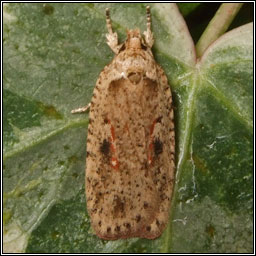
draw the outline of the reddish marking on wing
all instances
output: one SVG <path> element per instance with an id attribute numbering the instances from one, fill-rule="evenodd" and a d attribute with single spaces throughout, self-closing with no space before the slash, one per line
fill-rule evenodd
<path id="1" fill-rule="evenodd" d="M 110 148 L 111 152 L 114 153 L 115 152 L 115 148 L 113 144 L 114 143 L 111 143 Z"/>
<path id="2" fill-rule="evenodd" d="M 115 131 L 113 125 L 112 126 L 110 120 L 108 120 L 109 123 L 111 127 L 110 130 L 111 128 L 111 133 L 112 141 L 116 140 L 115 139 Z"/>
<path id="3" fill-rule="evenodd" d="M 116 153 L 116 149 L 114 145 L 115 137 L 115 130 L 113 125 L 112 125 L 110 120 L 108 120 L 109 125 L 110 123 L 111 138 L 111 142 L 110 149 L 113 156 L 112 157 L 110 161 L 111 161 L 110 164 L 112 168 L 118 171 L 119 169 L 119 160 L 118 162 L 116 155 L 115 157 Z"/>
<path id="4" fill-rule="evenodd" d="M 149 146 L 149 150 L 152 151 L 153 147 L 153 143 L 152 140 Z"/>
<path id="5" fill-rule="evenodd" d="M 151 155 L 149 154 L 148 158 L 148 162 L 149 166 L 153 165 L 153 159 Z"/>
<path id="6" fill-rule="evenodd" d="M 151 165 L 153 164 L 152 151 L 153 153 L 153 140 L 151 135 L 150 137 L 150 142 L 148 150 L 148 164 Z"/>
<path id="7" fill-rule="evenodd" d="M 111 167 L 115 169 L 115 170 L 119 170 L 119 163 L 116 157 L 112 157 L 111 160 Z"/>
<path id="8" fill-rule="evenodd" d="M 148 157 L 148 164 L 149 166 L 153 165 L 153 160 L 151 152 L 149 152 Z"/>
<path id="9" fill-rule="evenodd" d="M 150 131 L 150 135 L 152 135 L 155 127 L 156 121 L 155 119 L 151 127 Z"/>

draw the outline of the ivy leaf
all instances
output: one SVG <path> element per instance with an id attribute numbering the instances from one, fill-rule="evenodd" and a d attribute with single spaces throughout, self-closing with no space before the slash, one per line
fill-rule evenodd
<path id="1" fill-rule="evenodd" d="M 3 125 L 4 160 L 3 173 L 4 210 L 3 214 L 4 230 L 4 252 L 50 253 L 109 253 L 113 252 L 128 253 L 134 252 L 147 253 L 153 252 L 206 253 L 250 253 L 253 249 L 253 107 L 252 24 L 248 24 L 228 32 L 208 47 L 200 60 L 196 59 L 194 44 L 187 29 L 186 25 L 175 4 L 152 4 L 152 18 L 155 43 L 153 50 L 156 60 L 165 70 L 174 95 L 177 151 L 176 160 L 177 167 L 176 182 L 169 223 L 162 236 L 155 240 L 140 239 L 136 238 L 116 241 L 104 241 L 95 236 L 90 226 L 90 221 L 87 213 L 84 189 L 84 175 L 88 114 L 71 116 L 70 111 L 75 108 L 86 105 L 90 100 L 93 88 L 99 74 L 103 67 L 111 61 L 113 54 L 106 44 L 105 8 L 110 7 L 114 28 L 123 40 L 126 28 L 138 27 L 143 31 L 146 27 L 145 4 L 46 3 L 9 3 L 4 5 L 4 28 Z"/>

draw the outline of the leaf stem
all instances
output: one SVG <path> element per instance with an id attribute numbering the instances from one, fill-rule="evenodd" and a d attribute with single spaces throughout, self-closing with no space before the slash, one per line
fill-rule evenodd
<path id="1" fill-rule="evenodd" d="M 210 22 L 200 38 L 196 46 L 197 56 L 199 58 L 201 57 L 210 44 L 220 37 L 223 33 L 225 33 L 240 9 L 242 7 L 243 3 L 223 3 L 219 8 L 218 10 Z"/>

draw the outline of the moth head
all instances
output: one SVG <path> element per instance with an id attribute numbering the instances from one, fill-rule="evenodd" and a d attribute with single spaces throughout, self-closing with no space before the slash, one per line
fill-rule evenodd
<path id="1" fill-rule="evenodd" d="M 139 29 L 134 29 L 136 30 L 127 30 L 127 39 L 125 45 L 127 50 L 129 48 L 132 49 L 140 49 L 144 46 L 142 46 L 143 42 L 140 31 Z"/>

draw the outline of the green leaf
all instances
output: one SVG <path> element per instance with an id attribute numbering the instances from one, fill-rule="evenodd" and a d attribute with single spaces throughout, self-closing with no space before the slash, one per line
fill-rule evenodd
<path id="1" fill-rule="evenodd" d="M 178 6 L 180 11 L 183 16 L 187 16 L 193 12 L 195 10 L 201 5 L 203 4 L 199 3 L 177 3 Z"/>
<path id="2" fill-rule="evenodd" d="M 109 253 L 113 252 L 128 253 L 134 252 L 147 253 L 153 252 L 206 253 L 250 253 L 253 249 L 253 107 L 252 24 L 245 25 L 223 35 L 208 48 L 200 60 L 196 59 L 194 45 L 184 21 L 175 4 L 151 4 L 153 28 L 155 39 L 153 50 L 156 60 L 164 69 L 167 75 L 174 95 L 176 131 L 176 151 L 177 177 L 168 227 L 159 239 L 151 240 L 137 238 L 113 241 L 104 241 L 94 235 L 86 209 L 86 203 L 84 189 L 84 175 L 88 114 L 71 116 L 70 111 L 75 108 L 86 105 L 90 100 L 93 88 L 99 74 L 103 67 L 111 61 L 113 54 L 106 44 L 105 8 L 110 7 L 114 27 L 123 41 L 126 28 L 138 27 L 142 30 L 146 29 L 145 4 L 124 3 L 120 4 L 66 3 L 10 3 L 4 5 L 4 41 L 3 52 L 4 74 L 3 78 L 4 86 L 3 140 L 4 146 L 3 186 L 4 198 L 4 252 L 50 253 Z"/>

